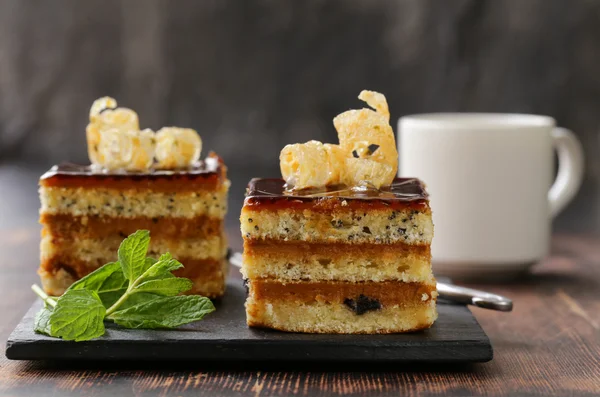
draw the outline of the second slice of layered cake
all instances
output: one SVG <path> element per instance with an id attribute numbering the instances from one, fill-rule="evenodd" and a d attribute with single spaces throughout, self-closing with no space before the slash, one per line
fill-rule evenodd
<path id="1" fill-rule="evenodd" d="M 391 185 L 380 189 L 353 189 L 334 187 L 306 190 L 300 194 L 285 192 L 283 179 L 255 179 L 250 182 L 241 216 L 241 227 L 244 240 L 244 265 L 242 271 L 250 290 L 246 305 L 248 325 L 297 332 L 322 333 L 388 333 L 412 331 L 430 327 L 436 318 L 436 287 L 430 264 L 430 244 L 434 233 L 427 193 L 418 179 L 395 179 Z"/>
<path id="2" fill-rule="evenodd" d="M 428 197 L 423 184 L 415 178 L 396 179 L 398 159 L 394 133 L 389 123 L 390 114 L 384 94 L 365 90 L 358 95 L 370 108 L 348 110 L 335 117 L 333 123 L 338 133 L 339 145 L 312 141 L 284 146 L 280 155 L 280 166 L 283 179 L 255 179 L 250 182 L 240 219 L 244 245 L 242 272 L 248 284 L 246 311 L 248 325 L 295 332 L 320 333 L 389 333 L 413 331 L 430 327 L 436 319 L 436 283 L 431 271 L 430 245 L 433 237 L 433 227 Z"/>

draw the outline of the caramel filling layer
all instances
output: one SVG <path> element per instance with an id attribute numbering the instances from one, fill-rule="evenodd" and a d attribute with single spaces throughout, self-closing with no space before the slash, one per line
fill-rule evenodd
<path id="1" fill-rule="evenodd" d="M 220 269 L 209 270 L 198 262 L 197 266 L 189 266 L 176 272 L 177 275 L 189 278 L 193 281 L 193 288 L 185 293 L 187 294 L 198 294 L 213 298 L 221 296 L 225 289 L 225 275 L 226 267 L 224 266 Z M 67 288 L 80 277 L 75 274 L 75 269 L 65 266 L 64 267 L 56 268 L 49 271 L 41 267 L 38 272 L 41 277 L 42 285 L 45 291 L 52 296 L 58 296 L 64 293 Z M 202 271 L 189 271 L 190 267 L 202 268 Z M 86 274 L 93 270 L 90 266 L 88 271 L 86 268 Z M 194 261 L 185 261 L 189 263 Z"/>
<path id="2" fill-rule="evenodd" d="M 386 245 L 365 243 L 351 244 L 333 242 L 329 243 L 322 243 L 318 242 L 310 243 L 302 241 L 286 241 L 270 239 L 260 240 L 244 239 L 244 254 L 250 257 L 267 255 L 272 256 L 291 256 L 294 258 L 306 258 L 315 256 L 332 257 L 348 256 L 367 257 L 378 257 L 385 255 L 404 256 L 410 254 L 428 257 L 430 256 L 430 245 L 412 245 L 398 242 Z"/>
<path id="3" fill-rule="evenodd" d="M 192 192 L 217 191 L 224 182 L 217 174 L 213 174 L 199 178 L 194 178 L 183 176 L 179 176 L 176 178 L 168 178 L 147 180 L 131 178 L 120 178 L 120 179 L 108 177 L 102 179 L 86 176 L 79 176 L 71 177 L 57 176 L 40 181 L 40 185 L 47 187 L 60 187 L 89 189 L 100 188 L 105 188 L 117 190 L 135 190 L 140 191 L 147 190 L 155 192 Z"/>
<path id="4" fill-rule="evenodd" d="M 100 238 L 117 235 L 124 238 L 138 230 L 142 229 L 149 230 L 152 238 L 204 238 L 221 235 L 223 231 L 222 220 L 203 216 L 197 216 L 193 218 L 153 217 L 136 217 L 132 218 L 116 217 L 105 217 L 100 215 L 78 216 L 67 214 L 45 214 L 40 215 L 40 222 L 53 236 L 77 238 Z"/>
<path id="5" fill-rule="evenodd" d="M 322 302 L 341 303 L 349 299 L 355 299 L 361 295 L 377 301 L 382 305 L 395 305 L 412 306 L 421 304 L 437 296 L 435 284 L 415 283 L 408 283 L 395 281 L 354 283 L 348 282 L 295 282 L 283 283 L 274 280 L 257 279 L 248 281 L 250 294 L 255 301 L 263 300 L 268 301 L 292 301 L 300 303 Z"/>
<path id="6" fill-rule="evenodd" d="M 228 267 L 223 264 L 226 259 L 216 260 L 218 259 L 202 259 L 204 260 L 188 259 L 184 258 L 181 262 L 185 267 L 172 272 L 178 277 L 183 277 L 191 279 L 214 280 L 221 280 L 223 273 Z"/>
<path id="7" fill-rule="evenodd" d="M 69 256 L 67 253 L 56 255 L 41 262 L 40 271 L 47 272 L 53 274 L 62 268 L 75 279 L 81 278 L 97 269 L 100 265 Z M 223 264 L 223 260 L 217 259 L 197 259 L 183 258 L 179 261 L 184 265 L 184 268 L 176 270 L 174 274 L 179 277 L 184 277 L 192 279 L 201 278 L 205 280 L 220 279 L 222 276 Z"/>

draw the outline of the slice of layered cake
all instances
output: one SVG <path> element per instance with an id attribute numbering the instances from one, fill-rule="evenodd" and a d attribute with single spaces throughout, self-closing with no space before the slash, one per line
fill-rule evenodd
<path id="1" fill-rule="evenodd" d="M 283 179 L 255 179 L 250 182 L 240 220 L 244 244 L 242 272 L 247 282 L 249 294 L 246 303 L 247 325 L 296 332 L 323 333 L 389 333 L 413 331 L 430 327 L 436 319 L 436 283 L 431 271 L 430 246 L 433 235 L 433 227 L 427 194 L 422 183 L 416 179 L 395 179 L 397 156 L 384 96 L 364 91 L 360 97 L 367 100 L 378 112 L 367 109 L 347 112 L 337 117 L 336 127 L 340 133 L 340 145 L 321 145 L 315 142 L 287 147 L 281 152 Z M 339 126 L 340 117 L 354 124 L 350 129 Z"/>
<path id="2" fill-rule="evenodd" d="M 223 222 L 226 212 L 229 183 L 224 162 L 213 152 L 204 161 L 200 160 L 200 138 L 194 130 L 166 128 L 158 132 L 136 130 L 137 114 L 134 124 L 123 127 L 122 120 L 132 120 L 130 109 L 115 108 L 116 103 L 111 107 L 100 112 L 91 107 L 97 118 L 92 117 L 87 135 L 92 166 L 65 164 L 54 167 L 40 178 L 40 187 L 42 236 L 40 274 L 45 291 L 51 295 L 61 295 L 70 284 L 108 262 L 117 260 L 117 249 L 124 238 L 140 229 L 149 230 L 152 237 L 148 256 L 169 252 L 185 266 L 176 275 L 190 279 L 195 283 L 190 293 L 219 298 L 224 292 L 228 265 L 226 258 L 227 246 Z M 101 127 L 93 131 L 94 124 Z"/>

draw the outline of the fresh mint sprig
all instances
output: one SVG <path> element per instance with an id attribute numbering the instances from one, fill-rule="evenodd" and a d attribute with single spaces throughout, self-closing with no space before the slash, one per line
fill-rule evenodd
<path id="1" fill-rule="evenodd" d="M 64 294 L 57 298 L 50 297 L 37 285 L 32 286 L 33 291 L 44 300 L 44 307 L 36 316 L 34 326 L 36 332 L 69 340 L 82 341 L 96 338 L 105 334 L 104 321 L 109 320 L 127 328 L 173 328 L 199 320 L 216 309 L 207 297 L 178 294 L 192 289 L 193 283 L 189 279 L 175 277 L 171 272 L 184 266 L 168 253 L 161 255 L 158 260 L 146 257 L 150 240 L 149 231 L 139 230 L 122 241 L 118 251 L 118 261 L 109 263 L 72 284 Z"/>

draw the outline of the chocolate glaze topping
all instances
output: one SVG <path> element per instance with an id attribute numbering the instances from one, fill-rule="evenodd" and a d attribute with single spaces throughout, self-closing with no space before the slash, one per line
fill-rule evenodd
<path id="1" fill-rule="evenodd" d="M 329 197 L 335 197 L 341 199 L 351 200 L 355 199 L 364 200 L 377 200 L 395 202 L 407 202 L 424 201 L 428 200 L 428 195 L 422 182 L 415 178 L 396 178 L 390 186 L 383 187 L 380 189 L 370 186 L 349 187 L 344 185 L 329 186 L 318 188 L 314 188 L 304 189 L 296 191 L 287 189 L 284 179 L 263 179 L 255 178 L 249 182 L 246 193 L 246 203 L 286 199 L 293 200 L 309 201 Z"/>
<path id="2" fill-rule="evenodd" d="M 135 172 L 120 170 L 106 170 L 88 165 L 82 165 L 71 163 L 63 163 L 54 166 L 39 179 L 43 180 L 57 176 L 71 177 L 79 177 L 86 176 L 98 178 L 123 179 L 128 179 L 132 180 L 141 179 L 150 179 L 167 178 L 175 176 L 187 176 L 191 177 L 200 176 L 209 176 L 219 172 L 221 165 L 220 159 L 216 157 L 208 157 L 206 160 L 200 161 L 188 168 L 175 170 L 159 170 L 153 169 L 143 172 Z"/>
<path id="3" fill-rule="evenodd" d="M 147 189 L 153 191 L 170 193 L 208 191 L 219 189 L 227 180 L 227 169 L 221 158 L 211 152 L 204 161 L 200 161 L 193 166 L 185 169 L 171 170 L 157 170 L 153 169 L 143 172 L 129 172 L 122 170 L 110 171 L 95 167 L 66 163 L 53 167 L 40 178 L 40 186 L 49 187 L 80 188 L 108 188 L 116 190 Z"/>

